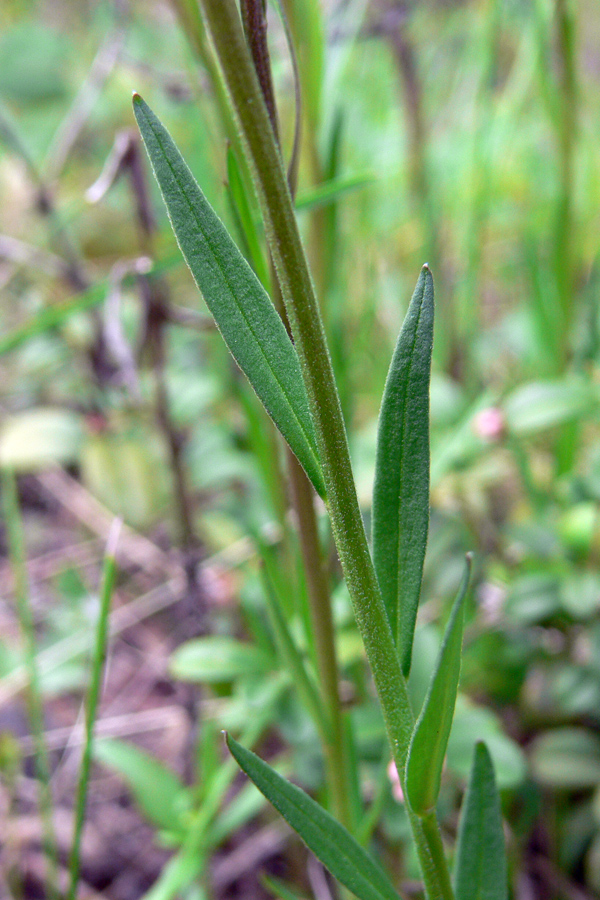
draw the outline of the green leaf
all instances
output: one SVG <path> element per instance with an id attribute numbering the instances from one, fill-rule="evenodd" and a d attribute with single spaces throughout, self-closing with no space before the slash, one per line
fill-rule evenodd
<path id="1" fill-rule="evenodd" d="M 504 412 L 509 430 L 517 436 L 526 436 L 561 426 L 569 422 L 577 421 L 592 414 L 598 406 L 598 393 L 590 382 L 580 378 L 569 377 L 559 380 L 534 382 L 520 386 L 505 399 Z"/>
<path id="2" fill-rule="evenodd" d="M 493 763 L 484 743 L 478 742 L 475 749 L 469 784 L 461 813 L 454 878 L 456 900 L 507 900 L 507 865 L 499 794 L 496 785 Z"/>
<path id="3" fill-rule="evenodd" d="M 544 733 L 537 736 L 530 747 L 530 760 L 534 778 L 541 784 L 555 789 L 572 790 L 583 790 L 600 785 L 600 739 L 598 735 L 582 728 L 558 728 Z"/>
<path id="4" fill-rule="evenodd" d="M 246 193 L 237 161 L 233 149 L 229 147 L 227 153 L 227 181 L 228 193 L 233 214 L 239 233 L 240 240 L 246 251 L 245 255 L 264 287 L 268 285 L 269 275 L 259 239 L 256 222 L 257 220 Z"/>
<path id="5" fill-rule="evenodd" d="M 501 720 L 491 709 L 475 704 L 459 693 L 457 700 L 446 756 L 446 764 L 449 770 L 466 781 L 469 777 L 470 765 L 475 746 L 480 741 L 484 742 L 493 762 L 498 789 L 513 789 L 521 784 L 527 775 L 527 763 L 522 748 L 504 733 Z"/>
<path id="6" fill-rule="evenodd" d="M 398 900 L 398 895 L 383 871 L 346 830 L 327 812 L 303 791 L 283 778 L 258 757 L 227 736 L 228 747 L 240 766 L 272 804 L 337 880 L 352 891 L 360 900 Z"/>
<path id="7" fill-rule="evenodd" d="M 429 267 L 423 266 L 396 346 L 388 374 L 379 418 L 375 478 L 373 497 L 373 542 L 374 564 L 394 637 L 398 645 L 403 673 L 407 676 L 410 669 L 413 637 L 420 592 L 429 521 L 429 386 L 433 337 L 434 297 L 433 279 Z"/>
<path id="8" fill-rule="evenodd" d="M 176 649 L 170 658 L 170 672 L 176 678 L 187 681 L 206 683 L 215 683 L 232 681 L 239 677 L 246 677 L 265 674 L 273 668 L 273 660 L 265 653 L 253 645 L 244 643 L 228 637 L 210 636 L 188 641 Z"/>
<path id="9" fill-rule="evenodd" d="M 287 623 L 285 615 L 274 585 L 265 568 L 262 571 L 265 597 L 277 645 L 281 658 L 292 678 L 299 695 L 317 727 L 322 735 L 330 735 L 330 726 L 316 687 L 306 669 L 304 660 L 295 643 Z"/>
<path id="10" fill-rule="evenodd" d="M 260 880 L 265 888 L 278 900 L 305 900 L 298 892 L 292 890 L 282 881 L 266 874 L 263 874 Z"/>
<path id="11" fill-rule="evenodd" d="M 189 792 L 174 773 L 159 761 L 147 753 L 130 744 L 116 740 L 102 740 L 94 746 L 94 755 L 97 761 L 120 774 L 127 783 L 140 810 L 153 825 L 161 829 L 180 832 L 184 829 L 183 814 L 189 803 Z"/>
<path id="12" fill-rule="evenodd" d="M 167 131 L 139 95 L 134 94 L 134 112 L 180 248 L 229 349 L 320 495 L 325 495 L 314 430 L 297 354 L 281 320 L 264 289 L 203 194 Z"/>
<path id="13" fill-rule="evenodd" d="M 65 409 L 49 407 L 40 407 L 21 412 L 6 418 L 0 429 L 0 465 L 11 469 L 16 472 L 34 472 L 46 469 L 59 464 L 78 462 L 84 435 L 82 417 L 77 413 Z"/>
<path id="14" fill-rule="evenodd" d="M 414 729 L 409 748 L 406 770 L 406 788 L 409 801 L 415 813 L 422 817 L 435 807 L 440 787 L 442 770 L 453 719 L 460 673 L 463 627 L 463 606 L 469 583 L 471 558 L 468 553 L 465 573 L 449 619 L 435 669 L 424 704 Z"/>

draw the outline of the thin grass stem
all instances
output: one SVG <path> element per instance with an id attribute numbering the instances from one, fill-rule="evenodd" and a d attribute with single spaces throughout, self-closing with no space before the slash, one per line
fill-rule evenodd
<path id="1" fill-rule="evenodd" d="M 78 890 L 81 856 L 81 842 L 91 768 L 94 731 L 100 695 L 103 670 L 107 647 L 109 614 L 117 570 L 115 556 L 121 524 L 120 519 L 115 519 L 108 538 L 104 562 L 100 595 L 100 608 L 96 631 L 96 637 L 85 716 L 85 741 L 81 765 L 77 792 L 73 841 L 69 861 L 70 884 L 66 900 L 75 900 Z"/>
<path id="2" fill-rule="evenodd" d="M 5 468 L 2 472 L 2 495 L 7 534 L 9 560 L 13 574 L 15 598 L 20 627 L 24 643 L 24 653 L 28 682 L 28 709 L 34 745 L 34 755 L 35 769 L 39 784 L 39 801 L 43 833 L 43 843 L 47 864 L 47 887 L 50 898 L 59 899 L 57 861 L 57 847 L 53 816 L 53 802 L 50 785 L 50 770 L 48 752 L 46 745 L 42 693 L 37 663 L 35 626 L 31 606 L 27 577 L 24 532 L 15 473 Z"/>

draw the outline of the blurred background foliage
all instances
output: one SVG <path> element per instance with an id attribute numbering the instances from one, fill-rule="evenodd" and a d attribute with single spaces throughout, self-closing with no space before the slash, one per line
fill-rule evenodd
<path id="1" fill-rule="evenodd" d="M 261 278 L 268 279 L 258 212 L 188 25 L 192 0 L 101 3 L 4 1 L 0 13 L 0 463 L 19 474 L 60 860 L 74 786 L 73 764 L 81 744 L 76 725 L 95 615 L 102 548 L 113 515 L 124 518 L 120 568 L 83 866 L 84 889 L 115 900 L 138 897 L 188 853 L 195 861 L 181 897 L 286 896 L 278 882 L 261 880 L 260 871 L 286 877 L 300 896 L 323 896 L 301 850 L 248 789 L 231 793 L 234 770 L 225 764 L 218 730 L 226 726 L 254 743 L 309 790 L 323 792 L 323 766 L 314 726 L 286 677 L 267 615 L 262 560 L 302 652 L 312 655 L 302 574 L 274 436 L 254 396 L 226 352 L 180 255 L 132 122 L 131 91 L 142 92 L 171 131 L 194 174 Z M 432 388 L 432 519 L 410 690 L 419 708 L 466 551 L 475 550 L 476 581 L 468 616 L 461 690 L 440 809 L 448 836 L 455 835 L 458 799 L 476 739 L 485 738 L 495 761 L 510 833 L 511 884 L 514 898 L 584 898 L 600 895 L 600 326 L 598 298 L 600 279 L 600 13 L 596 0 L 301 0 L 285 0 L 302 74 L 303 126 L 297 207 L 323 309 L 366 518 L 374 468 L 375 423 L 387 367 L 419 268 L 427 258 L 436 281 L 437 317 Z M 4 896 L 43 896 L 30 736 L 19 699 L 26 680 L 7 562 L 2 561 L 3 597 L 0 606 L 0 750 Z M 408 890 L 416 873 L 403 812 L 386 773 L 385 736 L 335 557 L 330 554 L 338 649 L 360 780 L 353 788 L 356 809 L 370 810 L 364 831 Z M 276 3 L 269 14 L 269 36 L 284 152 L 289 155 L 293 134 L 293 70 Z M 249 848 L 250 822 L 258 817 L 263 849 Z"/>

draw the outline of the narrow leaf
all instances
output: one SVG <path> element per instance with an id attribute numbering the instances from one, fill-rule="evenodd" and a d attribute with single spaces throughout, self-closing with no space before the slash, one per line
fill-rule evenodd
<path id="1" fill-rule="evenodd" d="M 292 677 L 295 686 L 305 706 L 322 735 L 330 739 L 330 726 L 316 687 L 306 669 L 304 660 L 295 643 L 274 586 L 265 568 L 262 569 L 265 597 L 276 641 L 282 660 Z"/>
<path id="2" fill-rule="evenodd" d="M 507 900 L 507 865 L 499 795 L 496 784 L 493 764 L 485 744 L 479 741 L 475 748 L 469 784 L 461 814 L 454 879 L 456 900 Z"/>
<path id="3" fill-rule="evenodd" d="M 251 206 L 245 189 L 239 167 L 233 150 L 230 146 L 227 152 L 227 185 L 230 204 L 238 229 L 241 246 L 245 250 L 244 254 L 263 286 L 268 286 L 269 274 L 260 242 L 256 223 L 257 219 Z"/>
<path id="4" fill-rule="evenodd" d="M 361 900 L 398 900 L 398 896 L 384 872 L 346 830 L 337 821 L 302 790 L 284 779 L 258 757 L 227 736 L 228 747 L 242 769 L 336 879 L 350 890 Z"/>
<path id="5" fill-rule="evenodd" d="M 140 810 L 153 825 L 164 830 L 183 831 L 183 814 L 189 804 L 189 792 L 177 776 L 160 761 L 134 745 L 117 740 L 103 740 L 94 747 L 94 755 L 96 760 L 119 773 L 127 783 Z"/>
<path id="6" fill-rule="evenodd" d="M 459 681 L 463 630 L 463 606 L 469 583 L 471 557 L 468 553 L 466 569 L 446 630 L 436 665 L 422 710 L 416 723 L 409 748 L 406 771 L 406 789 L 411 808 L 422 817 L 434 808 L 439 793 L 442 770 L 452 723 Z"/>
<path id="7" fill-rule="evenodd" d="M 325 494 L 313 425 L 297 354 L 281 320 L 264 289 L 203 194 L 167 131 L 140 96 L 134 94 L 134 112 L 180 248 L 230 351 L 248 378 L 261 401 L 302 465 L 319 494 Z"/>
<path id="8" fill-rule="evenodd" d="M 398 646 L 403 673 L 407 676 L 410 669 L 413 638 L 421 585 L 429 521 L 429 388 L 433 337 L 434 297 L 433 278 L 427 265 L 421 271 L 391 362 L 384 391 L 378 426 L 377 452 L 373 502 L 373 547 L 375 568 L 394 637 Z"/>

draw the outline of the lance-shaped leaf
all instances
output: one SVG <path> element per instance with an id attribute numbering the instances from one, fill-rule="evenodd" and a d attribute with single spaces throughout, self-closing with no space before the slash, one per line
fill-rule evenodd
<path id="1" fill-rule="evenodd" d="M 297 354 L 281 320 L 260 282 L 234 243 L 223 224 L 207 201 L 166 129 L 138 94 L 134 94 L 134 112 L 180 248 L 230 351 L 248 378 L 261 401 L 302 465 L 319 494 L 325 495 L 314 430 Z"/>
<path id="2" fill-rule="evenodd" d="M 450 616 L 436 665 L 422 709 L 414 729 L 409 748 L 406 769 L 406 789 L 411 808 L 422 817 L 435 808 L 440 787 L 442 770 L 453 718 L 460 673 L 463 627 L 463 606 L 469 583 L 471 558 L 469 553 L 464 576 Z"/>
<path id="3" fill-rule="evenodd" d="M 356 841 L 343 826 L 302 790 L 284 779 L 256 755 L 227 736 L 228 747 L 242 769 L 336 879 L 355 894 L 361 900 L 398 900 L 398 896 L 385 873 Z"/>
<path id="4" fill-rule="evenodd" d="M 433 337 L 434 297 L 433 279 L 428 266 L 423 266 L 392 359 L 386 382 L 379 419 L 375 479 L 373 497 L 373 542 L 374 564 L 393 634 L 398 646 L 403 673 L 407 676 L 410 669 L 413 638 L 421 585 L 429 521 L 429 388 Z"/>
<path id="5" fill-rule="evenodd" d="M 507 865 L 499 794 L 496 784 L 493 764 L 485 744 L 479 741 L 475 748 L 469 784 L 461 813 L 454 878 L 456 900 L 507 900 Z"/>

